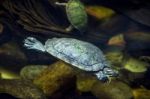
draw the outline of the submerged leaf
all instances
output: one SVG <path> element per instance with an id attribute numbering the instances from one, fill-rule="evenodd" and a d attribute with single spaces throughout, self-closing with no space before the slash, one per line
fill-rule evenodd
<path id="1" fill-rule="evenodd" d="M 111 40 L 108 41 L 108 45 L 113 45 L 120 46 L 124 46 L 126 42 L 125 43 L 124 36 L 123 34 L 119 34 L 117 35 L 116 35 L 109 39 Z"/>
<path id="2" fill-rule="evenodd" d="M 115 14 L 115 13 L 112 9 L 102 6 L 86 6 L 86 10 L 88 14 L 98 19 L 102 19 L 109 18 Z"/>

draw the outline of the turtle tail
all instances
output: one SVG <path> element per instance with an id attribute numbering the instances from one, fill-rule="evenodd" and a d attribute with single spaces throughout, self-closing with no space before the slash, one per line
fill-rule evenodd
<path id="1" fill-rule="evenodd" d="M 34 49 L 39 50 L 45 52 L 46 51 L 44 45 L 39 41 L 35 38 L 33 37 L 27 37 L 24 41 L 24 46 L 28 49 Z"/>

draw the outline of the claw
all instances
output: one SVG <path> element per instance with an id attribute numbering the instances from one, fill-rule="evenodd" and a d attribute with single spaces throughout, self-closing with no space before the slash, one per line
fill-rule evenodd
<path id="1" fill-rule="evenodd" d="M 32 47 L 32 45 L 26 44 L 23 45 L 28 48 L 28 47 Z"/>
<path id="2" fill-rule="evenodd" d="M 34 43 L 29 42 L 25 42 L 24 45 L 33 45 Z"/>
<path id="3" fill-rule="evenodd" d="M 28 37 L 27 40 L 26 38 L 24 42 L 27 43 L 34 43 L 38 41 L 36 39 L 32 37 Z"/>

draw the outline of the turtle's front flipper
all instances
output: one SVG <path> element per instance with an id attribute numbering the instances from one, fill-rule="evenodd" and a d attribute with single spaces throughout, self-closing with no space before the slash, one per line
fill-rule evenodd
<path id="1" fill-rule="evenodd" d="M 69 26 L 65 29 L 68 33 L 69 32 L 72 31 L 74 27 L 71 25 Z"/>
<path id="2" fill-rule="evenodd" d="M 65 6 L 66 6 L 67 3 L 63 3 L 55 2 L 56 5 Z"/>
<path id="3" fill-rule="evenodd" d="M 39 50 L 44 52 L 45 50 L 44 45 L 39 41 L 35 38 L 31 37 L 27 37 L 24 41 L 24 46 L 28 48 L 29 49 L 34 49 Z"/>

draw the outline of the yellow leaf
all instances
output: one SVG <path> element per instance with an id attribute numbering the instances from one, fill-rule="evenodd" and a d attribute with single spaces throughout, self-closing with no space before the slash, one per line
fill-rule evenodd
<path id="1" fill-rule="evenodd" d="M 111 9 L 103 6 L 86 6 L 86 10 L 88 14 L 98 19 L 102 19 L 109 18 L 116 13 Z"/>
<path id="2" fill-rule="evenodd" d="M 111 40 L 108 41 L 108 45 L 122 46 L 124 46 L 126 42 L 125 43 L 124 36 L 123 34 L 119 34 L 117 35 L 116 35 L 109 39 Z"/>

